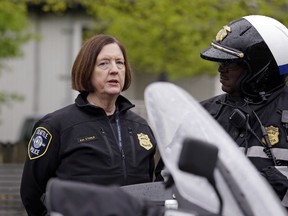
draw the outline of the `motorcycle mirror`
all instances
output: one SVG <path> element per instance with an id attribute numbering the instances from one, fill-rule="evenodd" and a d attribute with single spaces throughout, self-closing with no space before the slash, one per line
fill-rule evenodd
<path id="1" fill-rule="evenodd" d="M 219 210 L 218 214 L 222 216 L 223 206 L 223 201 L 220 193 L 216 185 L 214 175 L 214 171 L 217 165 L 218 157 L 218 148 L 214 145 L 204 141 L 192 138 L 186 138 L 183 142 L 182 148 L 179 159 L 178 165 L 180 170 L 206 178 L 210 183 L 213 187 L 219 199 L 220 207 L 219 205 Z"/>
<path id="2" fill-rule="evenodd" d="M 180 154 L 179 161 L 178 165 L 180 170 L 197 175 L 207 178 L 209 180 L 214 179 L 213 173 L 217 163 L 218 155 L 218 148 L 215 146 L 206 142 L 199 140 L 190 138 L 186 138 L 183 142 L 182 150 Z"/>

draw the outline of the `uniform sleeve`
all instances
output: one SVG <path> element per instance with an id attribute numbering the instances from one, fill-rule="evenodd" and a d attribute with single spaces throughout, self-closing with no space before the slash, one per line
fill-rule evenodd
<path id="1" fill-rule="evenodd" d="M 265 168 L 259 173 L 263 176 L 264 176 L 281 201 L 282 207 L 283 205 L 286 209 L 287 211 L 288 207 L 288 180 L 287 176 L 288 172 L 287 166 L 270 166 Z"/>
<path id="2" fill-rule="evenodd" d="M 41 198 L 45 192 L 47 183 L 50 178 L 55 176 L 55 171 L 57 166 L 57 162 L 59 145 L 59 136 L 56 131 L 52 129 L 52 127 L 44 123 L 38 122 L 35 127 L 33 134 L 29 142 L 27 152 L 27 156 L 24 167 L 22 177 L 20 189 L 20 193 L 23 204 L 29 216 L 36 216 L 45 215 L 46 209 L 44 205 L 41 200 Z"/>

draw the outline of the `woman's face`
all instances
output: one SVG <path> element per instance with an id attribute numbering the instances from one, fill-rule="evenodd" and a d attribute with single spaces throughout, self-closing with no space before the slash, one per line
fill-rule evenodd
<path id="1" fill-rule="evenodd" d="M 238 63 L 219 63 L 218 70 L 218 71 L 220 74 L 220 81 L 222 85 L 222 90 L 227 93 L 233 96 L 240 96 L 240 93 L 238 88 L 237 87 L 237 83 L 241 76 L 246 73 L 246 71 L 245 66 Z"/>
<path id="2" fill-rule="evenodd" d="M 125 70 L 126 72 L 124 57 L 122 51 L 116 43 L 110 43 L 112 44 L 105 45 L 100 52 L 96 60 L 96 62 L 92 76 L 91 80 L 92 84 L 95 88 L 95 92 L 98 94 L 115 95 L 119 95 L 123 88 L 125 80 Z"/>

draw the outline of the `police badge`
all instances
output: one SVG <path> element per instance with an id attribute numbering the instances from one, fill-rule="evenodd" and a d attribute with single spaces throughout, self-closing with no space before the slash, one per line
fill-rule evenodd
<path id="1" fill-rule="evenodd" d="M 151 142 L 149 137 L 147 137 L 149 136 L 143 133 L 139 133 L 141 134 L 137 134 L 137 135 L 139 142 L 140 146 L 141 146 L 147 150 L 150 150 L 153 146 L 153 144 Z"/>
<path id="2" fill-rule="evenodd" d="M 266 132 L 267 130 L 268 137 L 270 141 L 271 145 L 274 145 L 278 143 L 279 141 L 279 128 L 272 125 L 271 126 L 265 127 Z M 263 139 L 265 138 L 262 138 L 262 142 L 265 144 L 266 144 L 265 140 Z"/>
<path id="3" fill-rule="evenodd" d="M 225 25 L 226 26 L 222 26 L 224 27 L 220 30 L 219 31 L 216 36 L 216 40 L 217 42 L 221 42 L 228 34 L 228 32 L 231 32 L 231 28 L 229 26 Z"/>

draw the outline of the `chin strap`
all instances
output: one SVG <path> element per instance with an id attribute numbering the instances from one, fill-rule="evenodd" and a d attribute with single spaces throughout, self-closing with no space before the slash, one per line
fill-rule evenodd
<path id="1" fill-rule="evenodd" d="M 258 105 L 263 103 L 267 101 L 269 96 L 271 95 L 269 94 L 264 93 L 266 92 L 259 92 L 259 96 L 257 97 L 250 97 L 248 96 L 244 97 L 244 99 L 247 104 L 251 104 Z"/>

